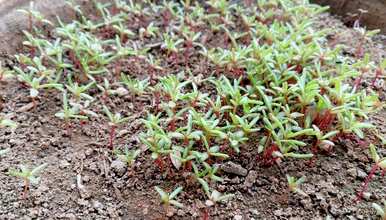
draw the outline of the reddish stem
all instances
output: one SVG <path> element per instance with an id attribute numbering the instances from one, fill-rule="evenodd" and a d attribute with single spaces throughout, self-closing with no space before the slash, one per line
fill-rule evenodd
<path id="1" fill-rule="evenodd" d="M 357 195 L 357 197 L 355 201 L 357 202 L 361 201 L 361 200 L 363 197 L 364 192 L 367 190 L 369 184 L 375 175 L 375 174 L 379 167 L 378 164 L 374 164 L 371 169 L 370 172 L 366 178 L 364 182 L 360 192 Z"/>
<path id="2" fill-rule="evenodd" d="M 156 165 L 157 165 L 161 172 L 163 172 L 164 168 L 164 164 L 162 159 L 160 156 L 154 161 Z"/>
<path id="3" fill-rule="evenodd" d="M 115 139 L 115 134 L 116 126 L 112 125 L 114 126 L 111 126 L 110 130 L 109 141 L 109 149 L 113 150 L 114 148 L 113 143 L 114 137 Z"/>
<path id="4" fill-rule="evenodd" d="M 209 220 L 210 214 L 209 213 L 209 209 L 206 207 L 203 212 L 202 220 Z"/>

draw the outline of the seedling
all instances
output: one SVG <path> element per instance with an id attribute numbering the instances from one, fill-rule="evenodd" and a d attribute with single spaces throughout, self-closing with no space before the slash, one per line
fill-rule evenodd
<path id="1" fill-rule="evenodd" d="M 162 49 L 166 50 L 167 54 L 172 62 L 172 63 L 177 64 L 178 62 L 178 54 L 180 50 L 180 48 L 178 47 L 182 42 L 183 44 L 183 39 L 179 39 L 175 40 L 175 36 L 171 36 L 167 34 L 164 34 L 163 37 L 164 42 L 162 43 L 161 48 L 164 48 Z"/>
<path id="2" fill-rule="evenodd" d="M 386 169 L 386 158 L 380 158 L 380 157 L 377 152 L 376 148 L 372 143 L 369 148 L 370 152 L 370 155 L 375 164 L 372 167 L 368 175 L 364 181 L 363 185 L 361 189 L 358 193 L 357 196 L 356 201 L 360 201 L 362 198 L 367 189 L 369 184 L 374 177 L 377 171 L 380 169 L 384 172 Z"/>
<path id="3" fill-rule="evenodd" d="M 69 106 L 67 95 L 66 93 L 63 93 L 63 109 L 59 112 L 55 114 L 55 116 L 63 120 L 64 120 L 66 129 L 67 136 L 68 135 L 70 134 L 70 126 L 71 128 L 70 121 L 72 119 L 81 119 L 85 120 L 89 118 L 88 117 L 80 114 L 80 110 L 77 105 L 70 107 Z"/>
<path id="4" fill-rule="evenodd" d="M 159 32 L 159 28 L 153 24 L 155 23 L 153 22 L 151 22 L 148 26 L 144 28 L 140 28 L 139 30 L 139 34 L 141 39 L 147 38 L 156 37 Z"/>
<path id="5" fill-rule="evenodd" d="M 93 97 L 87 94 L 86 92 L 95 85 L 95 82 L 90 82 L 89 84 L 85 85 L 80 85 L 76 82 L 74 83 L 71 75 L 68 75 L 67 80 L 68 85 L 65 85 L 68 90 L 69 91 L 73 94 L 75 98 L 78 102 L 83 98 L 87 100 L 93 100 Z"/>
<path id="6" fill-rule="evenodd" d="M 376 74 L 371 84 L 373 88 L 375 85 L 375 84 L 379 78 L 383 76 L 385 72 L 386 66 L 386 59 L 384 59 L 376 70 Z"/>
<path id="7" fill-rule="evenodd" d="M 109 124 L 110 127 L 109 142 L 108 146 L 110 150 L 113 150 L 114 148 L 113 140 L 114 142 L 116 128 L 121 124 L 128 121 L 130 119 L 127 117 L 121 117 L 123 116 L 119 113 L 117 113 L 113 114 L 104 104 L 103 109 L 104 113 L 108 116 Z"/>
<path id="8" fill-rule="evenodd" d="M 132 167 L 136 159 L 140 153 L 141 151 L 139 149 L 135 150 L 129 150 L 126 146 L 124 152 L 117 151 L 115 152 L 118 158 L 119 159 L 124 162 L 127 163 L 128 167 Z"/>
<path id="9" fill-rule="evenodd" d="M 36 101 L 37 97 L 38 98 L 40 89 L 51 88 L 55 88 L 61 91 L 63 87 L 62 84 L 56 83 L 43 83 L 43 82 L 46 77 L 43 75 L 39 77 L 36 76 L 32 71 L 29 73 L 25 73 L 24 71 L 17 67 L 13 68 L 15 69 L 18 75 L 19 80 L 26 84 L 30 89 L 29 90 L 30 94 L 29 95 L 31 98 L 35 108 L 37 104 Z"/>
<path id="10" fill-rule="evenodd" d="M 204 191 L 208 198 L 208 200 L 204 203 L 209 207 L 213 206 L 218 203 L 224 202 L 230 199 L 235 196 L 232 194 L 222 194 L 216 190 L 211 190 L 207 182 L 204 180 L 200 178 L 199 177 L 198 181 L 201 185 Z"/>
<path id="11" fill-rule="evenodd" d="M 297 179 L 294 177 L 287 175 L 287 179 L 289 190 L 289 191 L 293 193 L 297 193 L 304 196 L 305 195 L 307 195 L 304 191 L 300 189 L 300 185 L 304 183 L 305 182 L 305 178 L 303 175 L 301 178 Z"/>
<path id="12" fill-rule="evenodd" d="M 20 166 L 20 170 L 10 169 L 8 173 L 9 175 L 22 178 L 24 182 L 24 186 L 23 199 L 25 199 L 27 198 L 27 194 L 29 190 L 31 183 L 32 185 L 36 185 L 39 183 L 40 179 L 39 175 L 43 170 L 43 169 L 47 167 L 48 164 L 46 163 L 31 169 L 23 165 Z"/>
<path id="13" fill-rule="evenodd" d="M 149 85 L 149 81 L 148 79 L 140 80 L 129 78 L 131 77 L 127 75 L 122 73 L 121 76 L 122 83 L 126 86 L 131 93 L 132 95 L 132 99 L 133 101 L 135 96 L 140 96 L 144 94 Z"/>
<path id="14" fill-rule="evenodd" d="M 109 96 L 110 98 L 110 95 L 114 94 L 114 90 L 111 89 L 111 86 L 109 80 L 105 78 L 103 78 L 103 84 L 96 84 L 97 88 L 102 92 L 103 96 L 103 101 L 106 101 Z"/>
<path id="15" fill-rule="evenodd" d="M 34 10 L 34 3 L 33 0 L 30 4 L 29 9 L 19 9 L 18 11 L 28 15 L 28 28 L 30 33 L 32 33 L 34 25 L 34 18 L 40 25 L 41 26 L 43 24 L 53 25 L 49 20 L 45 19 L 45 17 L 38 11 Z"/>
<path id="16" fill-rule="evenodd" d="M 383 201 L 383 208 L 381 205 L 374 203 L 372 203 L 372 207 L 376 210 L 377 214 L 380 218 L 378 219 L 382 220 L 386 220 L 386 201 Z"/>
<path id="17" fill-rule="evenodd" d="M 174 190 L 173 192 L 169 193 L 166 192 L 162 189 L 157 186 L 155 186 L 155 190 L 157 191 L 160 196 L 161 203 L 165 205 L 166 208 L 164 209 L 168 210 L 170 205 L 171 205 L 175 206 L 179 208 L 183 208 L 183 204 L 179 202 L 176 200 L 175 199 L 178 194 L 182 192 L 183 188 L 184 187 L 179 187 Z"/>

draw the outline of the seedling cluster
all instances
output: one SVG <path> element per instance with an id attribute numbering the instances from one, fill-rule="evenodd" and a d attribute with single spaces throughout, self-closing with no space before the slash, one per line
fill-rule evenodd
<path id="1" fill-rule="evenodd" d="M 341 138 L 364 137 L 363 129 L 375 127 L 367 122 L 367 115 L 381 106 L 376 94 L 370 90 L 361 89 L 360 82 L 350 85 L 347 80 L 354 77 L 362 79 L 365 74 L 377 71 L 377 78 L 384 70 L 384 64 L 377 68 L 366 54 L 359 63 L 352 64 L 343 56 L 339 47 L 333 50 L 325 47 L 327 30 L 314 30 L 312 18 L 326 9 L 303 1 L 281 0 L 266 1 L 260 0 L 235 3 L 226 0 L 190 1 L 179 2 L 165 1 L 158 4 L 151 1 L 125 1 L 117 0 L 112 3 L 95 5 L 99 19 L 87 17 L 76 4 L 69 2 L 77 19 L 66 25 L 58 19 L 59 26 L 48 31 L 36 28 L 26 32 L 27 39 L 24 43 L 29 52 L 16 57 L 20 65 L 14 69 L 21 83 L 29 88 L 32 101 L 37 104 L 43 90 L 55 89 L 63 93 L 63 109 L 56 114 L 69 127 L 70 121 L 78 119 L 86 120 L 97 115 L 105 115 L 110 129 L 108 148 L 113 150 L 117 126 L 127 124 L 131 119 L 114 112 L 109 105 L 117 96 L 128 95 L 135 108 L 146 111 L 147 116 L 142 119 L 144 130 L 139 137 L 157 168 L 169 178 L 183 173 L 188 175 L 187 182 L 194 182 L 201 186 L 210 206 L 231 198 L 231 194 L 222 194 L 215 189 L 217 183 L 223 181 L 218 167 L 223 161 L 237 159 L 238 154 L 248 148 L 256 149 L 256 156 L 261 166 L 278 165 L 287 158 L 308 159 L 315 158 L 318 153 L 332 151 L 335 143 Z M 157 187 L 163 204 L 181 206 L 174 198 L 181 190 L 181 186 L 169 195 Z M 118 157 L 132 166 L 140 151 L 126 149 L 124 153 L 119 153 Z M 288 177 L 291 192 L 301 192 L 298 186 L 304 181 Z M 49 23 L 33 12 L 27 13 L 31 18 L 38 17 L 41 23 Z M 96 105 L 103 105 L 103 112 L 92 112 Z"/>

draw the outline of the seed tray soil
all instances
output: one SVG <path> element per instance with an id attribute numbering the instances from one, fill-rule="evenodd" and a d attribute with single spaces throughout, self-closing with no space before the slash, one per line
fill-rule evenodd
<path id="1" fill-rule="evenodd" d="M 0 147 L 12 149 L 5 157 L 0 158 L 0 219 L 165 219 L 164 210 L 153 187 L 159 184 L 165 188 L 173 188 L 176 182 L 181 181 L 185 178 L 183 173 L 176 174 L 172 181 L 165 180 L 164 175 L 157 170 L 148 155 L 142 154 L 135 163 L 133 170 L 128 171 L 125 164 L 112 158 L 106 146 L 108 142 L 108 130 L 103 119 L 93 119 L 83 125 L 73 124 L 71 136 L 67 135 L 62 122 L 53 115 L 61 109 L 61 94 L 55 91 L 44 93 L 42 100 L 36 109 L 29 108 L 28 90 L 14 79 L 0 83 L 0 95 L 4 97 L 2 105 L 3 112 L 12 114 L 12 119 L 20 125 L 14 132 L 7 129 L 0 129 Z M 375 212 L 371 207 L 371 203 L 380 201 L 386 194 L 386 178 L 379 175 L 371 182 L 368 190 L 372 195 L 360 202 L 355 202 L 356 194 L 371 167 L 372 162 L 368 155 L 367 143 L 377 141 L 373 135 L 368 134 L 364 141 L 341 140 L 329 155 L 318 155 L 313 165 L 305 161 L 286 160 L 282 165 L 265 168 L 257 165 L 255 148 L 253 139 L 242 153 L 232 158 L 232 163 L 227 164 L 237 171 L 231 173 L 223 171 L 224 183 L 220 184 L 219 190 L 235 194 L 235 198 L 224 204 L 220 204 L 209 210 L 210 219 L 262 219 L 324 219 L 328 216 L 332 219 L 365 219 L 374 218 Z M 37 187 L 32 187 L 29 196 L 25 201 L 21 199 L 23 188 L 20 180 L 6 175 L 8 169 L 23 164 L 36 165 L 48 162 L 48 166 L 43 172 L 41 182 Z M 170 219 L 201 219 L 205 212 L 204 197 L 202 193 L 183 192 L 178 199 L 188 207 L 184 209 L 171 209 L 168 214 Z M 353 53 L 348 47 L 356 42 L 355 31 L 342 25 L 339 20 L 329 15 L 322 15 L 316 25 L 333 27 L 334 31 L 330 35 L 330 44 L 338 42 L 348 46 L 347 54 Z M 108 104 L 133 119 L 146 117 L 145 112 L 149 105 L 149 98 L 133 99 L 129 97 L 113 97 Z M 140 147 L 138 135 L 142 130 L 140 123 L 132 123 L 121 126 L 116 142 L 116 146 Z M 289 194 L 285 174 L 297 176 L 306 175 L 307 179 L 302 188 L 306 195 Z M 386 134 L 386 110 L 371 115 L 371 122 L 378 126 L 382 134 Z M 372 44 L 368 44 L 366 49 L 370 52 L 385 57 L 384 40 L 380 36 Z M 127 72 L 134 74 L 141 74 L 141 65 L 131 65 Z M 363 90 L 371 84 L 371 76 L 362 83 Z M 193 71 L 201 72 L 200 65 L 192 65 Z M 380 97 L 385 100 L 385 90 L 379 89 Z M 386 156 L 386 149 L 378 148 L 381 155 Z M 12 59 L 2 58 L 5 62 L 12 64 Z M 166 72 L 176 72 L 170 69 Z"/>

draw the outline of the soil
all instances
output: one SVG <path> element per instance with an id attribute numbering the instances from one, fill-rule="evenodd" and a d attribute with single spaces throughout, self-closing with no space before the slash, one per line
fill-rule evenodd
<path id="1" fill-rule="evenodd" d="M 12 79 L 0 84 L 0 95 L 5 99 L 3 112 L 12 114 L 12 119 L 20 125 L 15 131 L 0 129 L 0 138 L 1 148 L 11 148 L 11 152 L 0 158 L 0 219 L 165 219 L 165 212 L 153 187 L 157 185 L 170 189 L 174 186 L 153 165 L 147 154 L 142 154 L 131 169 L 121 162 L 113 159 L 106 147 L 108 142 L 108 129 L 106 120 L 96 118 L 83 125 L 73 124 L 71 135 L 67 135 L 62 122 L 53 115 L 61 109 L 61 94 L 54 91 L 45 93 L 36 109 L 28 109 L 28 90 Z M 363 142 L 342 139 L 329 155 L 319 155 L 314 165 L 303 162 L 287 160 L 280 165 L 267 168 L 258 166 L 254 157 L 254 146 L 251 142 L 242 154 L 232 159 L 234 169 L 223 169 L 224 183 L 218 187 L 220 190 L 235 194 L 235 198 L 225 204 L 221 204 L 209 210 L 211 219 L 324 219 L 328 216 L 332 219 L 373 219 L 376 213 L 371 207 L 371 203 L 381 201 L 386 195 L 386 177 L 379 175 L 372 181 L 368 190 L 372 195 L 360 202 L 355 202 L 356 194 L 372 165 L 367 148 L 369 142 L 378 142 L 370 133 Z M 8 169 L 23 164 L 34 166 L 48 162 L 48 167 L 44 170 L 39 187 L 32 187 L 26 200 L 21 199 L 23 188 L 21 180 L 6 175 Z M 204 198 L 202 193 L 183 192 L 178 198 L 188 208 L 168 211 L 171 219 L 200 219 L 205 211 Z M 352 46 L 356 41 L 356 32 L 344 26 L 341 21 L 329 15 L 320 16 L 316 25 L 332 27 L 335 31 L 330 35 L 330 45 L 341 43 L 347 45 L 346 54 L 353 54 Z M 133 120 L 146 116 L 142 107 L 148 100 L 115 97 L 108 103 Z M 132 123 L 120 127 L 116 146 L 139 147 L 138 135 L 141 131 L 140 123 Z M 306 175 L 307 181 L 301 186 L 306 195 L 289 194 L 285 174 L 296 176 Z M 367 50 L 380 57 L 385 57 L 384 38 L 380 37 L 367 45 Z M 386 135 L 386 110 L 371 116 L 370 121 L 379 126 L 382 135 Z M 372 75 L 362 85 L 364 89 L 371 84 Z M 385 100 L 384 85 L 378 92 Z M 381 154 L 386 157 L 386 148 L 379 148 Z M 175 182 L 185 178 L 182 174 L 174 179 Z"/>
<path id="2" fill-rule="evenodd" d="M 386 32 L 386 2 L 382 0 L 312 0 L 312 2 L 323 5 L 329 5 L 332 12 L 339 15 L 344 16 L 343 21 L 347 24 L 351 25 L 359 18 L 362 25 L 364 25 L 371 29 L 380 29 L 384 35 Z"/>

